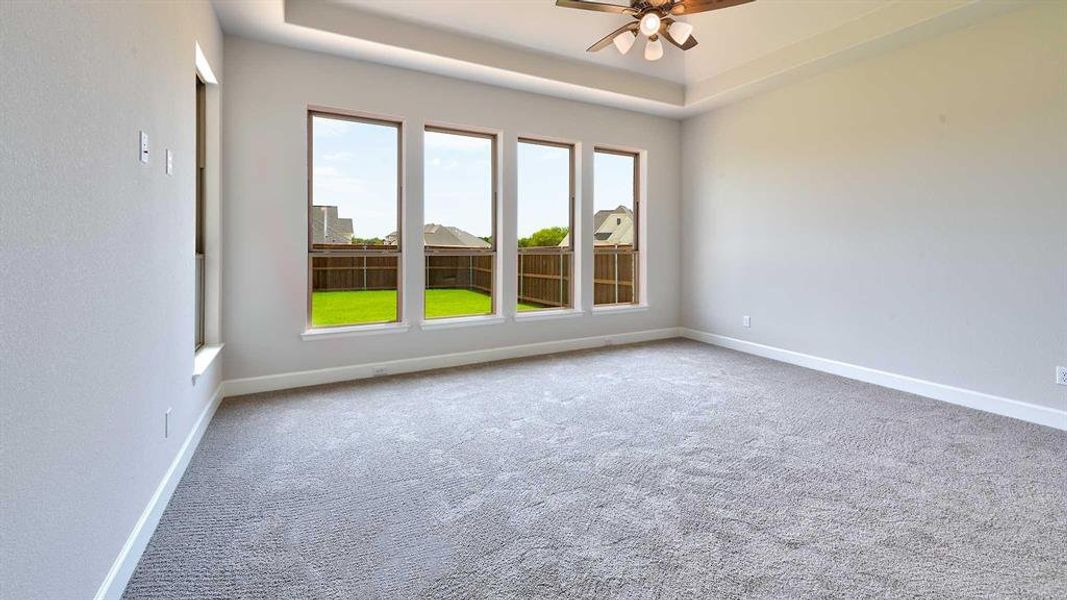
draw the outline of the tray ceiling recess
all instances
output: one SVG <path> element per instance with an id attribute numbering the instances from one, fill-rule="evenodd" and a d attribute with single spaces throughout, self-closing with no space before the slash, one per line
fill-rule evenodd
<path id="1" fill-rule="evenodd" d="M 1025 0 L 686 0 L 557 0 L 490 0 L 383 1 L 378 0 L 213 0 L 225 33 L 257 40 L 521 90 L 675 118 L 683 118 L 836 66 L 973 23 L 1024 6 Z M 640 41 L 640 52 L 629 51 Z"/>
<path id="2" fill-rule="evenodd" d="M 693 24 L 675 18 L 749 3 L 756 0 L 631 0 L 628 5 L 613 4 L 594 0 L 555 0 L 558 7 L 630 16 L 634 20 L 621 26 L 587 48 L 586 52 L 598 52 L 612 44 L 623 56 L 630 51 L 638 38 L 643 37 L 645 41 L 643 56 L 646 61 L 657 61 L 663 57 L 663 39 L 685 52 L 699 44 L 693 34 Z"/>

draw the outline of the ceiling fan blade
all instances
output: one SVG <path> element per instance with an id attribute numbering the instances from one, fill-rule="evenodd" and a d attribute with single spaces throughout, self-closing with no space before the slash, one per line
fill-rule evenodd
<path id="1" fill-rule="evenodd" d="M 671 7 L 670 13 L 677 15 L 685 15 L 727 8 L 748 3 L 755 0 L 682 0 Z"/>
<path id="2" fill-rule="evenodd" d="M 628 31 L 635 31 L 639 28 L 639 23 L 635 21 L 620 27 L 592 45 L 585 51 L 590 52 L 597 52 L 612 44 L 615 37 Z"/>
<path id="3" fill-rule="evenodd" d="M 556 0 L 556 6 L 559 7 L 569 8 L 592 11 L 622 14 L 634 14 L 637 12 L 631 7 L 607 3 L 597 2 L 590 0 Z"/>
<path id="4" fill-rule="evenodd" d="M 669 29 L 670 25 L 674 23 L 674 20 L 669 18 L 663 20 L 659 33 L 661 37 L 665 38 L 668 42 L 684 51 L 684 50 L 688 50 L 697 45 L 698 43 L 693 35 L 689 36 L 684 43 L 680 43 L 670 34 Z"/>

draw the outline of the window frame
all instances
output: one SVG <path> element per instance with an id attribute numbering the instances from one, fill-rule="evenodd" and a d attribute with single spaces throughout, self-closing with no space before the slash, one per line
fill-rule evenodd
<path id="1" fill-rule="evenodd" d="M 194 298 L 194 354 L 206 345 L 206 264 L 205 229 L 206 194 L 205 182 L 207 134 L 206 119 L 207 108 L 206 104 L 207 84 L 198 72 L 195 76 L 195 153 L 194 160 L 195 182 L 194 253 L 195 269 Z"/>
<path id="2" fill-rule="evenodd" d="M 577 144 L 573 142 L 560 141 L 534 136 L 518 136 L 516 142 L 515 163 L 516 183 L 519 175 L 518 151 L 519 145 L 526 143 L 564 149 L 568 150 L 569 187 L 568 230 L 570 262 L 567 295 L 570 302 L 566 305 L 527 311 L 518 311 L 518 304 L 522 302 L 521 288 L 516 288 L 516 314 L 542 314 L 553 311 L 565 311 L 574 310 L 577 306 L 575 294 L 577 289 L 576 282 L 577 247 L 576 243 L 577 233 L 575 229 L 576 216 Z M 516 279 L 518 283 L 520 272 L 521 250 L 518 246 L 518 220 L 516 217 Z M 519 201 L 517 193 L 515 210 L 517 218 Z M 559 254 L 565 254 L 562 250 Z"/>
<path id="3" fill-rule="evenodd" d="M 491 222 L 492 226 L 490 248 L 486 249 L 470 248 L 459 250 L 428 249 L 424 242 L 422 251 L 423 293 L 422 323 L 456 319 L 481 319 L 499 316 L 500 306 L 499 298 L 500 286 L 499 232 L 500 226 L 498 219 L 500 214 L 499 201 L 499 163 L 500 133 L 473 127 L 466 127 L 426 123 L 423 128 L 423 141 L 425 149 L 425 137 L 427 133 L 437 133 L 464 136 L 490 140 L 491 168 Z M 429 278 L 426 262 L 430 255 L 437 256 L 466 256 L 473 255 L 490 256 L 494 271 L 490 280 L 493 285 L 490 294 L 490 311 L 486 313 L 478 313 L 466 315 L 451 315 L 432 317 L 426 315 L 425 292 L 430 289 L 428 285 Z M 426 221 L 425 208 L 425 178 L 426 162 L 424 149 L 422 164 L 424 194 L 423 199 L 423 221 L 420 233 L 424 230 Z"/>
<path id="4" fill-rule="evenodd" d="M 592 307 L 596 310 L 642 306 L 641 293 L 643 274 L 641 266 L 642 262 L 643 242 L 641 224 L 641 163 L 643 151 L 607 146 L 593 146 L 594 200 L 595 204 L 596 174 L 595 162 L 596 153 L 627 157 L 633 159 L 633 205 L 632 209 L 633 217 L 633 236 L 632 255 L 634 279 L 632 287 L 632 298 L 630 302 L 596 303 L 596 275 L 595 271 L 596 247 L 595 230 L 589 231 L 593 248 L 594 271 L 591 275 L 593 282 L 593 290 Z M 616 271 L 616 280 L 619 273 Z M 594 215 L 596 210 L 594 205 Z"/>
<path id="5" fill-rule="evenodd" d="M 305 213 L 307 230 L 307 287 L 305 332 L 340 330 L 357 330 L 361 328 L 380 329 L 383 325 L 404 324 L 404 250 L 405 246 L 403 226 L 404 185 L 404 120 L 389 116 L 308 105 L 306 118 L 307 138 L 307 204 Z M 397 172 L 396 223 L 397 241 L 395 250 L 358 249 L 348 250 L 314 248 L 312 212 L 314 205 L 314 120 L 315 116 L 359 123 L 392 127 L 396 130 L 397 150 Z M 314 259 L 334 257 L 382 257 L 395 255 L 397 266 L 396 314 L 393 320 L 317 326 L 313 325 Z"/>

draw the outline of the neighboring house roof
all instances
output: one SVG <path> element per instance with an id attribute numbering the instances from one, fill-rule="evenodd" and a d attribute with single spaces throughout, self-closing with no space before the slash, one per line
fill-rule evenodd
<path id="1" fill-rule="evenodd" d="M 598 211 L 594 214 L 594 225 L 593 227 L 594 231 L 598 230 L 607 218 L 608 216 L 616 213 L 617 212 L 625 211 L 627 210 L 624 206 L 620 206 L 613 210 L 606 209 Z"/>
<path id="2" fill-rule="evenodd" d="M 626 245 L 633 244 L 633 214 L 631 210 L 621 205 L 611 210 L 606 209 L 598 211 L 594 214 L 594 244 L 601 245 Z M 558 245 L 565 246 L 570 244 L 569 233 Z"/>
<path id="3" fill-rule="evenodd" d="M 430 223 L 424 226 L 424 245 L 429 246 L 475 248 L 490 248 L 491 244 L 485 240 L 456 227 Z M 398 232 L 394 232 L 385 237 L 384 244 L 395 245 Z"/>
<path id="4" fill-rule="evenodd" d="M 314 205 L 311 211 L 313 242 L 318 243 L 349 244 L 353 235 L 353 223 L 351 218 L 338 218 L 337 206 L 326 206 Z"/>

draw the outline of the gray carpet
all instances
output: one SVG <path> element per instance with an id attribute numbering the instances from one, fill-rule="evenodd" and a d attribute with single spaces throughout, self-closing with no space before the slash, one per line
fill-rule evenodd
<path id="1" fill-rule="evenodd" d="M 697 343 L 673 340 L 229 399 L 220 407 L 126 590 L 125 598 L 807 598 L 818 597 L 1067 598 L 1067 433 Z"/>

